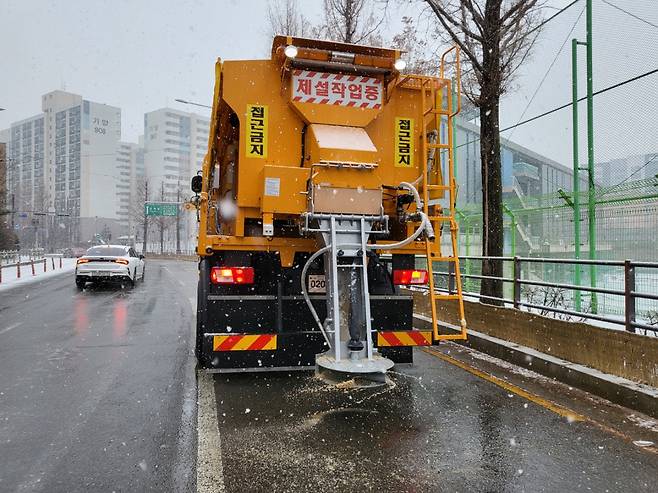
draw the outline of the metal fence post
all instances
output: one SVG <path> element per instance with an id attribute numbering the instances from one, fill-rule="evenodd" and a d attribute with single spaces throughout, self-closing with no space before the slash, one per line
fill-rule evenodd
<path id="1" fill-rule="evenodd" d="M 448 267 L 448 293 L 452 295 L 455 289 L 455 263 L 453 262 L 449 262 Z"/>
<path id="2" fill-rule="evenodd" d="M 636 318 L 636 313 L 635 298 L 632 292 L 635 291 L 635 268 L 631 260 L 625 260 L 624 265 L 624 275 L 625 287 L 624 291 L 625 309 L 625 323 L 626 331 L 635 333 L 635 329 L 634 325 Z"/>
<path id="3" fill-rule="evenodd" d="M 521 294 L 521 264 L 518 256 L 514 256 L 513 263 L 513 290 L 514 308 L 518 309 L 520 308 Z"/>

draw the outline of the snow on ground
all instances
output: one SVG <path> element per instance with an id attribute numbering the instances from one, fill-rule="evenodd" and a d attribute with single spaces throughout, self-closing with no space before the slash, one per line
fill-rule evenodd
<path id="1" fill-rule="evenodd" d="M 47 271 L 43 272 L 43 261 L 35 264 L 35 274 L 33 277 L 30 265 L 21 265 L 21 278 L 17 279 L 17 270 L 15 266 L 2 266 L 2 280 L 0 283 L 0 291 L 4 291 L 16 287 L 38 282 L 50 278 L 66 274 L 71 274 L 75 270 L 76 258 L 66 258 L 62 259 L 62 268 L 59 267 L 59 259 L 55 257 L 55 270 L 52 270 L 52 262 L 50 258 L 47 259 Z"/>

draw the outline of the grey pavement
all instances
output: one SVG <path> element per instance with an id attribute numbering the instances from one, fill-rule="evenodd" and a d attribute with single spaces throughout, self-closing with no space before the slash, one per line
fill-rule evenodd
<path id="1" fill-rule="evenodd" d="M 0 491 L 194 491 L 197 475 L 222 484 L 227 492 L 322 491 L 487 492 L 654 491 L 658 470 L 658 449 L 633 444 L 642 440 L 658 442 L 658 424 L 643 416 L 514 366 L 453 344 L 442 345 L 435 354 L 417 350 L 415 366 L 396 367 L 386 386 L 364 389 L 347 384 L 329 385 L 309 372 L 207 375 L 199 387 L 199 410 L 207 406 L 211 414 L 199 418 L 200 436 L 196 439 L 196 390 L 191 352 L 197 268 L 193 262 L 148 261 L 146 281 L 131 289 L 93 287 L 77 292 L 71 275 L 2 293 L 0 308 Z M 215 448 L 202 457 L 202 446 Z M 202 491 L 218 491 L 210 483 Z"/>
<path id="2" fill-rule="evenodd" d="M 145 279 L 130 290 L 114 286 L 89 287 L 83 292 L 77 292 L 72 274 L 2 292 L 0 303 L 0 491 L 34 491 L 55 492 L 96 491 L 165 491 L 193 489 L 194 473 L 194 433 L 184 433 L 182 426 L 193 429 L 194 423 L 184 423 L 185 366 L 189 359 L 189 341 L 195 318 L 190 301 L 196 289 L 196 265 L 190 261 L 177 263 L 148 261 Z"/>

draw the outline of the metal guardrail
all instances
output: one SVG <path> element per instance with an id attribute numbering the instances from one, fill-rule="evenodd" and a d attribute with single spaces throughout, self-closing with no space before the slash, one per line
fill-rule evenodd
<path id="1" fill-rule="evenodd" d="M 35 248 L 37 249 L 17 250 L 0 250 L 0 264 L 4 264 L 13 263 L 21 261 L 21 257 L 26 257 L 31 260 L 32 259 L 39 259 L 44 257 L 44 248 Z"/>
<path id="2" fill-rule="evenodd" d="M 517 309 L 523 307 L 587 319 L 605 322 L 624 326 L 626 331 L 633 333 L 638 329 L 652 331 L 658 335 L 658 325 L 650 325 L 637 320 L 636 303 L 638 299 L 658 301 L 658 294 L 638 291 L 636 283 L 636 270 L 641 269 L 654 269 L 658 272 L 658 263 L 627 260 L 622 261 L 610 260 L 587 260 L 523 257 L 462 256 L 459 260 L 471 260 L 496 259 L 513 264 L 513 277 L 499 277 L 465 273 L 460 274 L 462 278 L 479 280 L 486 279 L 492 279 L 512 284 L 513 299 L 483 296 L 478 293 L 463 291 L 469 296 L 474 296 L 479 300 L 485 298 L 511 304 Z M 619 296 L 624 298 L 624 315 L 622 319 L 599 314 L 573 310 L 567 308 L 534 303 L 522 300 L 522 286 L 534 286 L 563 289 L 575 292 L 598 293 Z M 552 264 L 566 264 L 574 267 L 579 266 L 602 266 L 623 268 L 624 276 L 624 289 L 613 289 L 606 287 L 597 287 L 539 280 L 526 279 L 522 278 L 522 265 L 527 263 Z M 437 288 L 437 290 L 451 294 L 455 292 L 455 281 L 454 264 L 448 263 L 449 272 L 435 272 L 435 275 L 448 279 L 447 288 Z"/>
<path id="3" fill-rule="evenodd" d="M 0 264 L 0 285 L 3 281 L 3 271 L 12 268 L 16 268 L 16 278 L 21 280 L 21 267 L 31 267 L 31 276 L 36 276 L 38 268 L 42 266 L 44 273 L 47 272 L 48 266 L 48 260 L 50 260 L 51 268 L 53 271 L 57 268 L 56 264 L 58 264 L 59 269 L 63 269 L 62 255 L 50 254 L 51 255 L 46 255 L 41 258 L 32 258 L 29 260 L 23 260 L 15 262 L 11 264 Z M 57 263 L 55 261 L 56 257 L 58 259 Z"/>

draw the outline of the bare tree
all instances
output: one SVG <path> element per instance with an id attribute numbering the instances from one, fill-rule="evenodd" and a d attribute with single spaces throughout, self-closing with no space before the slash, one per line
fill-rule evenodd
<path id="1" fill-rule="evenodd" d="M 142 253 L 147 254 L 148 233 L 149 227 L 148 218 L 145 213 L 145 204 L 149 199 L 148 181 L 143 177 L 138 177 L 136 180 L 135 192 L 131 199 L 129 216 L 130 215 L 130 223 L 133 224 L 135 228 L 135 236 L 137 237 L 140 232 L 142 236 Z"/>
<path id="2" fill-rule="evenodd" d="M 465 59 L 465 94 L 480 111 L 480 149 L 483 190 L 482 195 L 483 221 L 482 256 L 500 257 L 503 253 L 502 173 L 501 164 L 499 121 L 500 97 L 508 90 L 517 70 L 531 54 L 541 20 L 542 0 L 424 0 L 431 10 L 446 38 L 459 46 Z M 493 304 L 501 303 L 487 296 L 499 298 L 503 296 L 503 282 L 495 279 L 483 279 L 481 285 L 482 301 Z M 482 261 L 482 275 L 501 278 L 503 273 L 502 260 L 486 259 Z"/>
<path id="3" fill-rule="evenodd" d="M 345 43 L 355 44 L 382 45 L 382 39 L 380 31 L 386 18 L 386 12 L 387 2 L 377 2 L 373 0 L 323 0 L 323 24 L 314 30 L 317 36 Z"/>
<path id="4" fill-rule="evenodd" d="M 404 58 L 407 63 L 403 72 L 409 74 L 432 75 L 437 75 L 439 66 L 438 57 L 436 53 L 437 47 L 430 44 L 429 37 L 421 33 L 418 26 L 411 17 L 403 16 L 401 20 L 403 28 L 401 32 L 393 36 L 391 43 L 392 47 L 396 48 L 404 52 Z"/>
<path id="5" fill-rule="evenodd" d="M 311 35 L 312 31 L 312 27 L 308 20 L 301 14 L 297 0 L 276 0 L 268 5 L 268 21 L 270 29 L 270 33 L 272 37 L 278 34 L 302 37 Z"/>

